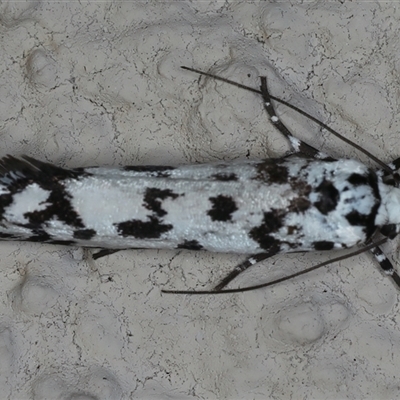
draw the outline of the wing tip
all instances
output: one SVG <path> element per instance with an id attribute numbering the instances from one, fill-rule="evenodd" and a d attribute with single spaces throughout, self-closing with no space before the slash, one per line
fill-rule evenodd
<path id="1" fill-rule="evenodd" d="M 76 171 L 61 168 L 49 163 L 38 160 L 27 155 L 21 155 L 20 157 L 16 157 L 9 154 L 0 159 L 0 183 L 7 184 L 23 179 L 34 179 L 39 177 L 39 174 L 43 179 L 45 176 L 61 178 L 75 177 L 77 173 Z"/>

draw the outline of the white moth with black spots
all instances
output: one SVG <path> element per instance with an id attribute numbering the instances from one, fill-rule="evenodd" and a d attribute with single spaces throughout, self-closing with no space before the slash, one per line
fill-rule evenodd
<path id="1" fill-rule="evenodd" d="M 24 156 L 20 158 L 6 156 L 0 162 L 0 238 L 6 240 L 23 240 L 109 249 L 101 251 L 97 256 L 111 253 L 117 249 L 140 248 L 204 250 L 215 252 L 250 254 L 250 258 L 239 265 L 215 287 L 213 293 L 218 292 L 242 271 L 262 260 L 281 253 L 349 248 L 361 244 L 370 244 L 376 232 L 392 238 L 400 231 L 400 190 L 397 186 L 397 176 L 392 173 L 399 161 L 377 173 L 356 160 L 333 159 L 292 136 L 276 115 L 268 92 L 265 78 L 261 78 L 261 93 L 271 121 L 291 142 L 296 153 L 283 158 L 258 161 L 173 166 L 129 166 L 118 168 L 89 167 L 68 170 Z M 400 279 L 376 244 L 369 246 L 384 269 L 400 286 Z"/>

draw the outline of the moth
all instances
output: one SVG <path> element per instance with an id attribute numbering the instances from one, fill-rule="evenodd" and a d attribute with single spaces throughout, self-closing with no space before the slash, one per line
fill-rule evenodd
<path id="1" fill-rule="evenodd" d="M 287 278 L 254 287 L 241 289 L 222 289 L 238 275 L 252 265 L 277 254 L 350 248 L 356 245 L 365 245 L 359 252 L 369 250 L 374 254 L 383 270 L 400 286 L 400 278 L 379 246 L 398 234 L 400 225 L 400 192 L 396 170 L 400 167 L 399 159 L 388 165 L 380 162 L 381 170 L 374 171 L 356 160 L 334 159 L 294 137 L 276 115 L 272 99 L 283 102 L 269 94 L 266 77 L 261 77 L 260 91 L 190 68 L 182 67 L 187 70 L 207 75 L 261 94 L 270 121 L 291 142 L 293 153 L 278 159 L 175 166 L 127 166 L 119 168 L 94 167 L 66 169 L 25 156 L 18 158 L 8 155 L 0 160 L 0 238 L 4 240 L 21 240 L 100 248 L 94 259 L 127 248 L 185 249 L 244 254 L 251 255 L 210 291 L 162 291 L 176 293 L 223 293 L 247 290 L 276 283 Z M 383 239 L 372 242 L 377 233 L 383 235 Z M 328 263 L 323 263 L 295 275 L 299 275 Z"/>

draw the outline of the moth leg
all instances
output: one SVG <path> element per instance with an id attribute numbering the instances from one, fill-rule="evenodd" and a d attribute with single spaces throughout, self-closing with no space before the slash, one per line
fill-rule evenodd
<path id="1" fill-rule="evenodd" d="M 376 242 L 363 247 L 355 251 L 346 254 L 323 262 L 316 265 L 293 274 L 289 275 L 264 283 L 256 285 L 243 288 L 227 289 L 218 291 L 214 290 L 201 290 L 197 291 L 189 290 L 162 290 L 163 293 L 184 294 L 193 294 L 197 295 L 208 294 L 220 294 L 233 293 L 244 292 L 267 287 L 283 282 L 308 273 L 314 271 L 332 263 L 337 262 L 362 253 L 366 251 L 379 246 L 387 242 L 388 238 L 384 238 Z"/>
<path id="2" fill-rule="evenodd" d="M 381 249 L 378 246 L 371 249 L 370 248 L 370 252 L 374 255 L 380 266 L 380 267 L 384 273 L 392 278 L 396 285 L 400 288 L 400 277 L 396 271 L 395 270 L 392 263 L 391 262 L 386 256 Z"/>
<path id="3" fill-rule="evenodd" d="M 95 253 L 93 253 L 92 257 L 95 261 L 96 260 L 105 256 L 113 254 L 121 250 L 122 249 L 102 249 Z"/>
<path id="4" fill-rule="evenodd" d="M 400 167 L 400 157 L 394 160 L 390 163 L 388 165 L 391 170 L 394 171 L 398 170 Z"/>
<path id="5" fill-rule="evenodd" d="M 126 249 L 102 249 L 92 255 L 92 257 L 95 261 L 96 260 L 105 256 L 110 255 L 123 250 L 128 250 Z M 144 250 L 144 248 L 129 248 L 129 250 Z"/>
<path id="6" fill-rule="evenodd" d="M 276 112 L 271 100 L 271 97 L 268 90 L 266 77 L 261 77 L 261 84 L 260 88 L 261 92 L 264 102 L 264 107 L 268 114 L 271 122 L 279 131 L 283 135 L 288 139 L 295 153 L 301 153 L 312 158 L 322 159 L 327 160 L 332 160 L 332 158 L 327 156 L 326 154 L 309 145 L 301 140 L 293 136 L 286 126 L 282 123 L 280 119 L 276 114 Z"/>
<path id="7" fill-rule="evenodd" d="M 253 255 L 243 262 L 239 264 L 213 288 L 213 291 L 219 291 L 226 286 L 241 273 L 246 270 L 250 267 L 276 254 L 277 253 L 262 253 L 260 254 Z"/>

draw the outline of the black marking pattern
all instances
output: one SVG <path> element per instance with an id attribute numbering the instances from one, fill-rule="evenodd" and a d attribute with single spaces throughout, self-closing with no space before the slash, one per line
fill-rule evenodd
<path id="1" fill-rule="evenodd" d="M 0 182 L 6 185 L 8 193 L 0 195 L 0 215 L 4 215 L 7 207 L 12 204 L 16 195 L 22 192 L 30 185 L 35 184 L 48 193 L 49 195 L 45 202 L 47 207 L 39 210 L 26 212 L 22 215 L 29 221 L 20 226 L 31 230 L 31 236 L 25 239 L 30 241 L 43 242 L 54 242 L 56 239 L 44 231 L 47 222 L 51 220 L 56 220 L 61 221 L 74 228 L 85 228 L 83 221 L 71 204 L 71 196 L 65 189 L 64 182 L 69 179 L 79 180 L 90 175 L 89 174 L 72 170 L 68 170 L 25 156 L 21 160 L 11 156 L 7 156 L 0 161 Z M 72 240 L 66 244 L 74 244 Z"/>
<path id="2" fill-rule="evenodd" d="M 271 236 L 271 233 L 276 233 L 279 229 L 283 227 L 284 223 L 284 219 L 282 213 L 277 210 L 273 210 L 269 212 L 264 212 L 263 220 L 261 225 L 252 229 L 249 233 L 250 237 L 259 244 L 262 249 L 272 255 L 276 254 L 280 251 L 280 247 L 281 241 Z"/>
<path id="3" fill-rule="evenodd" d="M 185 240 L 185 241 L 177 246 L 178 249 L 197 250 L 202 250 L 203 248 L 203 246 L 196 240 Z"/>
<path id="4" fill-rule="evenodd" d="M 179 195 L 173 192 L 169 189 L 147 188 L 144 195 L 144 207 L 153 213 L 146 221 L 134 219 L 116 224 L 119 234 L 125 237 L 131 236 L 138 239 L 158 239 L 165 233 L 173 229 L 173 225 L 163 223 L 161 218 L 168 213 L 162 208 L 162 201 L 169 198 L 172 199 L 176 199 Z"/>
<path id="5" fill-rule="evenodd" d="M 288 182 L 289 176 L 289 172 L 285 165 L 281 165 L 281 159 L 267 159 L 257 165 L 257 174 L 256 179 L 263 181 L 268 184 L 284 184 Z"/>
<path id="6" fill-rule="evenodd" d="M 227 221 L 231 221 L 233 213 L 238 210 L 238 208 L 232 196 L 220 195 L 215 197 L 210 197 L 210 202 L 212 203 L 212 207 L 207 213 L 213 221 L 221 221 L 225 222 Z"/>
<path id="7" fill-rule="evenodd" d="M 28 158 L 18 159 L 7 157 L 0 161 L 0 237 L 9 240 L 17 239 L 110 248 L 174 248 L 270 255 L 293 251 L 327 250 L 352 246 L 365 241 L 376 231 L 375 220 L 381 202 L 379 187 L 381 183 L 373 171 L 353 160 L 326 161 L 292 157 L 251 162 L 172 167 L 127 167 L 111 170 L 83 169 L 67 170 Z M 35 194 L 35 187 L 42 191 L 35 202 L 31 203 L 29 189 Z M 348 232 L 352 232 L 354 243 L 349 243 Z M 165 172 L 169 172 L 168 178 L 160 174 Z"/>
<path id="8" fill-rule="evenodd" d="M 317 241 L 315 242 L 314 243 L 314 247 L 316 251 L 325 251 L 332 250 L 334 247 L 334 243 L 329 241 Z"/>
<path id="9" fill-rule="evenodd" d="M 170 224 L 164 224 L 157 218 L 153 216 L 150 216 L 147 221 L 136 220 L 132 220 L 123 222 L 116 224 L 119 234 L 124 237 L 133 237 L 137 239 L 157 239 L 161 237 L 161 235 L 173 229 L 173 226 Z"/>
<path id="10" fill-rule="evenodd" d="M 326 215 L 330 212 L 334 210 L 337 206 L 339 199 L 339 192 L 336 188 L 333 183 L 328 180 L 324 179 L 320 185 L 316 189 L 316 191 L 319 195 L 319 199 L 314 204 L 317 209 L 323 214 Z"/>
<path id="11" fill-rule="evenodd" d="M 178 196 L 178 194 L 174 193 L 169 189 L 164 189 L 164 190 L 156 188 L 147 188 L 145 192 L 144 199 L 144 204 L 147 209 L 151 211 L 159 217 L 166 215 L 166 211 L 162 209 L 161 205 L 163 200 L 168 198 L 172 199 L 176 199 Z"/>

